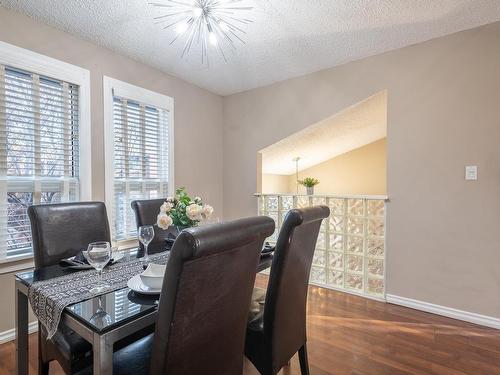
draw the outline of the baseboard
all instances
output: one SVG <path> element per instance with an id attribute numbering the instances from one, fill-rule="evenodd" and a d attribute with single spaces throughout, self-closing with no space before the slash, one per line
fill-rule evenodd
<path id="1" fill-rule="evenodd" d="M 460 310 L 430 303 L 389 294 L 387 294 L 386 297 L 387 302 L 398 305 L 447 317 L 472 323 L 497 329 L 500 329 L 500 319 L 475 313 Z"/>
<path id="2" fill-rule="evenodd" d="M 9 330 L 1 332 L 0 333 L 0 344 L 2 344 L 15 340 L 16 335 L 15 334 L 15 330 L 14 328 Z M 38 321 L 35 321 L 28 324 L 28 331 L 30 334 L 36 332 L 38 329 Z"/>

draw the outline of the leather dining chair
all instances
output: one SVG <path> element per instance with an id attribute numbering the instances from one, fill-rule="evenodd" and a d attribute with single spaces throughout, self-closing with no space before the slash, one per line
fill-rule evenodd
<path id="1" fill-rule="evenodd" d="M 99 241 L 110 241 L 110 230 L 105 205 L 101 202 L 77 202 L 71 203 L 37 205 L 28 207 L 28 214 L 31 224 L 32 240 L 34 256 L 35 269 L 57 264 L 62 259 L 76 255 L 82 248 L 86 248 L 89 243 Z M 77 334 L 64 327 L 58 330 L 56 334 L 48 341 L 46 329 L 39 323 L 38 337 L 39 349 L 39 359 L 38 374 L 43 375 L 49 374 L 49 363 L 55 359 L 61 366 L 66 374 L 72 374 L 92 363 L 92 346 Z"/>
<path id="2" fill-rule="evenodd" d="M 323 219 L 329 216 L 329 208 L 325 206 L 317 206 L 308 208 L 291 210 L 287 213 L 280 231 L 276 245 L 268 283 L 267 291 L 255 289 L 247 329 L 245 348 L 245 354 L 262 375 L 276 375 L 298 351 L 302 375 L 309 375 L 306 341 L 306 305 L 310 270 L 320 227 Z"/>
<path id="3" fill-rule="evenodd" d="M 157 217 L 160 211 L 160 207 L 165 201 L 165 199 L 151 199 L 147 200 L 135 200 L 131 202 L 131 206 L 135 214 L 137 228 L 146 225 L 155 225 L 157 221 Z M 171 232 L 174 236 L 178 235 L 177 229 L 173 228 L 166 230 L 162 230 L 155 226 L 154 231 L 154 237 L 150 244 L 148 245 L 149 253 L 161 252 L 165 246 L 165 240 Z M 138 257 L 142 257 L 144 253 L 144 248 L 141 242 L 139 245 Z"/>
<path id="4" fill-rule="evenodd" d="M 273 233 L 275 226 L 273 219 L 264 216 L 242 219 L 230 222 L 186 229 L 179 235 L 174 244 L 168 261 L 159 302 L 155 333 L 116 352 L 113 358 L 113 372 L 122 375 L 130 374 L 137 375 L 145 374 L 158 375 L 241 375 L 243 370 L 244 345 L 248 311 L 255 279 L 257 267 L 264 239 Z M 90 368 L 80 374 L 91 374 Z"/>

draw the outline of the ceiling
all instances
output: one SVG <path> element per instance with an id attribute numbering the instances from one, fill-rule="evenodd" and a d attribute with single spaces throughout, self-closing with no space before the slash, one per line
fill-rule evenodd
<path id="1" fill-rule="evenodd" d="M 162 30 L 161 26 L 154 24 L 153 17 L 163 14 L 161 10 L 148 4 L 147 0 L 0 0 L 0 5 L 25 14 L 70 33 L 77 35 L 221 95 L 227 95 L 280 81 L 455 32 L 500 20 L 500 0 L 242 0 L 254 4 L 255 8 L 250 15 L 254 22 L 247 27 L 246 44 L 239 46 L 235 55 L 230 55 L 228 64 L 214 51 L 210 55 L 210 66 L 201 64 L 200 54 L 193 51 L 188 58 L 181 59 L 182 43 L 169 44 L 175 31 Z"/>
<path id="2" fill-rule="evenodd" d="M 383 91 L 369 98 L 304 129 L 260 151 L 262 155 L 262 173 L 288 175 L 295 173 L 295 165 L 294 158 L 299 157 L 299 171 L 306 169 L 340 155 L 386 137 L 387 133 L 387 92 Z"/>

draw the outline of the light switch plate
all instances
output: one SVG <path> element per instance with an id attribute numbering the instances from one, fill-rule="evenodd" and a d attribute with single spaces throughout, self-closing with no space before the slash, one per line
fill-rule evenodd
<path id="1" fill-rule="evenodd" d="M 466 166 L 465 169 L 465 180 L 470 181 L 474 181 L 478 179 L 478 167 L 476 166 Z"/>

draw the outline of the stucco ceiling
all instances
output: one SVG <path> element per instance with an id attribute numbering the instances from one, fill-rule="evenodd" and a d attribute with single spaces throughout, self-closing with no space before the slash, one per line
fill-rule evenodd
<path id="1" fill-rule="evenodd" d="M 262 173 L 288 175 L 293 174 L 296 168 L 294 158 L 299 157 L 299 171 L 306 169 L 335 157 L 383 138 L 387 136 L 387 92 L 383 91 L 369 98 L 304 129 L 260 151 L 262 155 Z"/>
<path id="2" fill-rule="evenodd" d="M 227 95 L 305 74 L 455 32 L 500 20 L 500 0 L 243 0 L 253 3 L 255 7 L 250 16 L 255 22 L 247 27 L 246 45 L 238 46 L 236 54 L 229 57 L 229 62 L 225 63 L 214 50 L 210 52 L 211 66 L 202 65 L 199 53 L 193 53 L 186 59 L 181 59 L 182 42 L 169 46 L 174 31 L 162 30 L 160 26 L 154 24 L 153 17 L 160 14 L 160 10 L 148 4 L 147 0 L 0 0 L 0 5 L 25 14 L 70 33 L 78 35 L 221 95 Z"/>

